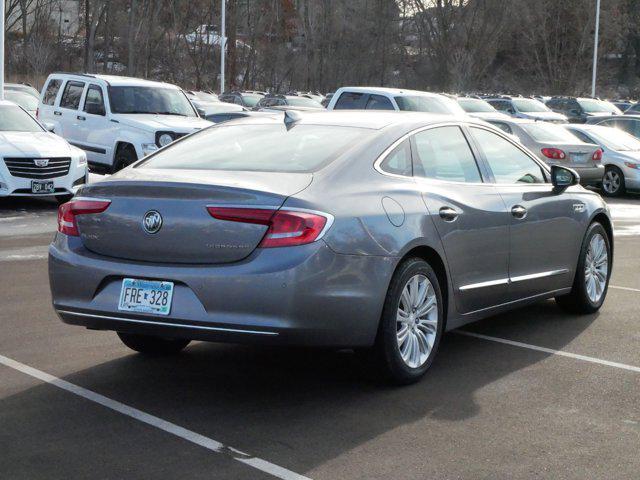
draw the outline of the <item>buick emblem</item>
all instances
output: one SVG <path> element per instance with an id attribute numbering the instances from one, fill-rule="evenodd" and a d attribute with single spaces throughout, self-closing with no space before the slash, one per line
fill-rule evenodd
<path id="1" fill-rule="evenodd" d="M 34 164 L 38 167 L 47 167 L 49 163 L 50 160 L 48 159 L 34 159 Z"/>
<path id="2" fill-rule="evenodd" d="M 154 234 L 158 232 L 162 227 L 163 221 L 162 217 L 159 212 L 154 210 L 150 210 L 144 214 L 142 225 L 145 231 L 150 234 Z"/>

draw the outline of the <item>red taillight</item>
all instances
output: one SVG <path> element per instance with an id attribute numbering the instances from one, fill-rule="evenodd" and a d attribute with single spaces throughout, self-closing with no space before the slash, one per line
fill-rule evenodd
<path id="1" fill-rule="evenodd" d="M 78 226 L 76 220 L 76 215 L 93 214 L 102 213 L 108 208 L 111 202 L 110 200 L 94 199 L 89 199 L 77 198 L 61 205 L 58 210 L 58 231 L 69 236 L 79 236 Z"/>
<path id="2" fill-rule="evenodd" d="M 329 217 L 321 214 L 303 211 L 245 208 L 221 207 L 210 207 L 206 208 L 212 217 L 220 220 L 267 225 L 268 229 L 259 246 L 265 248 L 302 245 L 311 243 L 318 239 L 327 224 Z"/>
<path id="3" fill-rule="evenodd" d="M 598 162 L 600 162 L 602 159 L 603 153 L 602 149 L 597 149 L 594 153 L 592 157 L 592 160 Z"/>
<path id="4" fill-rule="evenodd" d="M 551 159 L 559 160 L 563 160 L 567 157 L 566 156 L 565 152 L 559 149 L 555 148 L 542 148 L 541 151 L 544 156 Z"/>

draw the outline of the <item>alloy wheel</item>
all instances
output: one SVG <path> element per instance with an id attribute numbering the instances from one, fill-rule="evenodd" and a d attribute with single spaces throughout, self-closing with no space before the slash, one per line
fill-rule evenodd
<path id="1" fill-rule="evenodd" d="M 601 234 L 597 233 L 591 238 L 586 255 L 585 264 L 585 285 L 588 296 L 592 303 L 597 303 L 601 298 L 606 287 L 608 272 L 608 253 L 605 240 Z"/>
<path id="2" fill-rule="evenodd" d="M 426 362 L 433 348 L 438 330 L 438 309 L 436 294 L 432 284 L 425 275 L 417 274 L 410 278 L 403 288 L 397 311 L 396 326 L 396 333 L 398 345 L 403 362 L 411 368 L 418 368 Z"/>
<path id="3" fill-rule="evenodd" d="M 605 191 L 610 194 L 614 194 L 617 193 L 621 186 L 621 177 L 619 173 L 615 170 L 609 168 L 604 175 L 602 184 Z"/>

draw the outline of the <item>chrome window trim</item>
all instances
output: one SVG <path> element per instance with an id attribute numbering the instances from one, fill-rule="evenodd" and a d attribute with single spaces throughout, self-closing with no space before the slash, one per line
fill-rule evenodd
<path id="1" fill-rule="evenodd" d="M 179 328 L 221 332 L 230 333 L 242 333 L 255 335 L 278 336 L 278 332 L 266 331 L 246 330 L 220 327 L 214 327 L 198 325 L 192 325 L 160 321 L 136 319 L 121 317 L 76 312 L 65 310 L 55 310 L 59 314 L 64 314 L 79 317 L 87 317 L 110 320 L 149 325 L 175 327 Z"/>

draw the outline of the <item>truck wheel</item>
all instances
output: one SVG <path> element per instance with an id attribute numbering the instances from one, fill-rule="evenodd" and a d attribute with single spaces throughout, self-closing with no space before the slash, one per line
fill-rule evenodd
<path id="1" fill-rule="evenodd" d="M 125 146 L 120 146 L 117 151 L 115 156 L 112 174 L 132 164 L 138 160 L 137 155 L 134 148 L 130 144 Z"/>

